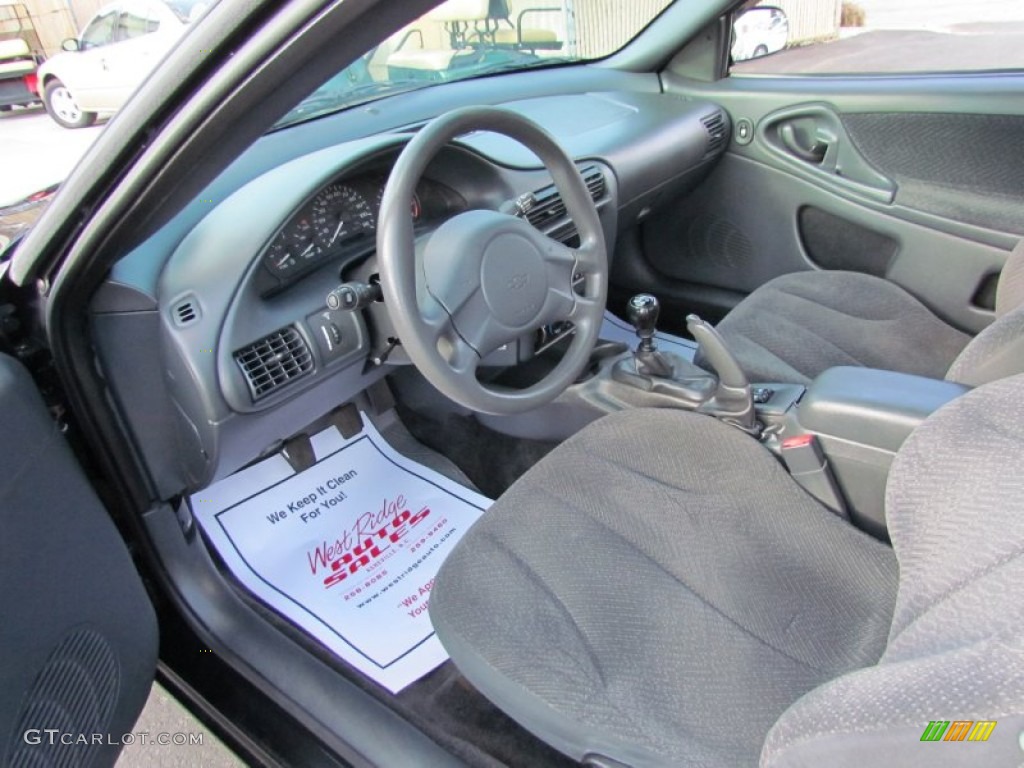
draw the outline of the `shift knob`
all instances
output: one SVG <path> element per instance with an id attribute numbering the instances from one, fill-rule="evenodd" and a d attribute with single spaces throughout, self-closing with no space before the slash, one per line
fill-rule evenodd
<path id="1" fill-rule="evenodd" d="M 660 303 L 654 295 L 648 294 L 639 294 L 632 297 L 627 304 L 627 316 L 641 341 L 640 346 L 642 350 L 653 350 L 654 346 L 652 339 L 656 329 L 656 325 L 660 310 Z"/>

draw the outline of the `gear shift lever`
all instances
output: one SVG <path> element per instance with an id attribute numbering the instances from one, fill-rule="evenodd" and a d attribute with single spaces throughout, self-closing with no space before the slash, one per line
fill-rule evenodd
<path id="1" fill-rule="evenodd" d="M 658 352 L 654 339 L 657 321 L 660 311 L 660 303 L 654 295 L 641 293 L 632 297 L 627 304 L 627 317 L 633 326 L 640 341 L 634 354 L 637 373 L 647 375 L 667 378 L 672 376 L 672 364 Z"/>
<path id="2" fill-rule="evenodd" d="M 653 340 L 657 322 L 660 312 L 660 303 L 654 295 L 641 293 L 632 297 L 627 304 L 627 317 L 636 330 L 636 334 L 640 339 L 639 348 L 645 351 L 654 351 L 656 347 Z"/>

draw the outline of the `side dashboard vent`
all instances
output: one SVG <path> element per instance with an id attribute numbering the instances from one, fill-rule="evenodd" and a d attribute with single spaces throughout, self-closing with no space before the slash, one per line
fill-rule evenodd
<path id="1" fill-rule="evenodd" d="M 199 319 L 199 309 L 197 303 L 191 299 L 187 299 L 182 301 L 173 308 L 172 313 L 175 325 L 179 327 L 185 327 L 191 325 Z"/>
<path id="2" fill-rule="evenodd" d="M 525 195 L 518 200 L 517 204 L 525 217 L 534 227 L 541 228 L 566 216 L 567 210 L 560 194 L 555 186 L 551 185 L 533 193 Z M 580 170 L 581 174 L 593 200 L 598 201 L 604 196 L 606 189 L 606 180 L 601 170 L 595 166 L 588 166 Z"/>
<path id="3" fill-rule="evenodd" d="M 603 173 L 595 166 L 591 166 L 582 170 L 582 175 L 585 183 L 594 201 L 598 201 L 604 196 L 606 187 L 606 181 Z"/>
<path id="4" fill-rule="evenodd" d="M 720 111 L 707 116 L 701 119 L 707 133 L 708 140 L 706 154 L 708 156 L 718 153 L 724 146 L 727 136 L 726 123 L 724 114 Z"/>
<path id="5" fill-rule="evenodd" d="M 311 372 L 314 366 L 312 354 L 304 339 L 294 327 L 286 327 L 261 339 L 246 347 L 235 352 L 234 356 L 246 379 L 254 402 L 276 391 L 290 382 Z"/>

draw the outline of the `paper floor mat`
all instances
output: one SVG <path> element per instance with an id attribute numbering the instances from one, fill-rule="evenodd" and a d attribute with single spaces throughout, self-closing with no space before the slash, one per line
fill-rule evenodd
<path id="1" fill-rule="evenodd" d="M 364 415 L 364 431 L 348 441 L 332 428 L 312 438 L 318 463 L 297 475 L 283 458 L 277 455 L 219 482 L 191 498 L 194 512 L 208 540 L 246 588 L 373 680 L 395 693 L 448 659 L 435 635 L 427 613 L 430 590 L 440 564 L 468 528 L 492 501 L 393 451 Z"/>

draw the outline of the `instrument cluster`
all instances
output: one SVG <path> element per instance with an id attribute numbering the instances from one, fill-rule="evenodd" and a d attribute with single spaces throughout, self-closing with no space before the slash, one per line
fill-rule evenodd
<path id="1" fill-rule="evenodd" d="M 369 173 L 361 176 L 334 181 L 323 187 L 295 213 L 290 217 L 268 244 L 262 257 L 262 264 L 271 281 L 265 292 L 276 292 L 328 261 L 365 255 L 374 250 L 378 218 L 387 177 L 382 173 Z M 410 212 L 416 228 L 429 228 L 466 209 L 466 200 L 448 187 L 428 179 L 422 179 L 410 204 Z"/>

